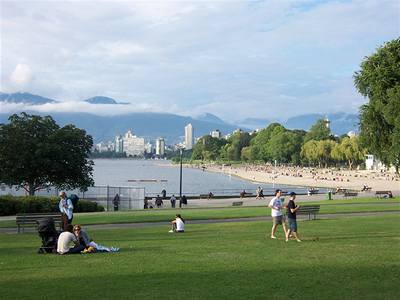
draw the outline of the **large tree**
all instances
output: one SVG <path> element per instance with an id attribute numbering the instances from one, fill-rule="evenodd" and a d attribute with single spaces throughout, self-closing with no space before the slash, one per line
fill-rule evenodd
<path id="1" fill-rule="evenodd" d="M 10 185 L 16 185 L 26 190 L 30 195 L 34 195 L 37 190 L 50 186 L 54 186 L 60 189 L 70 189 L 77 188 L 84 190 L 95 183 L 92 178 L 93 162 L 88 158 L 93 142 L 92 137 L 83 130 L 77 128 L 73 125 L 67 125 L 61 128 L 50 116 L 43 117 L 21 113 L 23 114 L 9 116 L 9 124 L 0 124 L 0 182 Z"/>
<path id="2" fill-rule="evenodd" d="M 305 142 L 312 140 L 318 141 L 331 139 L 331 133 L 330 129 L 327 125 L 326 120 L 322 119 L 318 119 L 315 124 L 313 124 L 309 131 L 306 135 L 304 139 Z"/>
<path id="3" fill-rule="evenodd" d="M 355 73 L 354 78 L 356 87 L 361 94 L 369 100 L 367 104 L 363 105 L 360 110 L 360 134 L 362 143 L 367 146 L 369 151 L 381 160 L 387 166 L 394 165 L 396 168 L 396 172 L 399 172 L 400 160 L 400 68 L 400 40 L 399 38 L 386 43 L 370 56 L 365 58 L 361 64 L 361 69 Z"/>

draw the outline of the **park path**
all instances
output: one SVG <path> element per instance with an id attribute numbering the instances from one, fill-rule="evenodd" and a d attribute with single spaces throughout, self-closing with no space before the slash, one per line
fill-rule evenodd
<path id="1" fill-rule="evenodd" d="M 162 226 L 170 226 L 170 222 L 164 221 L 160 222 L 153 222 L 131 223 L 122 223 L 104 224 L 84 225 L 85 229 L 91 230 L 108 229 L 135 228 L 151 227 Z M 394 214 L 400 216 L 400 211 L 386 211 L 384 212 L 364 212 L 354 213 L 356 212 L 348 213 L 318 214 L 317 216 L 317 220 L 326 219 L 336 219 L 345 218 L 364 217 L 373 216 L 390 215 Z M 225 223 L 241 222 L 264 221 L 271 221 L 271 216 L 263 216 L 261 217 L 235 218 L 221 219 L 214 219 L 192 220 L 187 220 L 187 224 L 202 224 Z M 17 233 L 16 227 L 8 228 L 0 228 L 0 233 L 15 234 Z M 297 219 L 301 221 L 304 220 L 308 220 L 308 216 L 301 215 Z M 32 228 L 27 228 L 25 232 L 37 232 Z"/>

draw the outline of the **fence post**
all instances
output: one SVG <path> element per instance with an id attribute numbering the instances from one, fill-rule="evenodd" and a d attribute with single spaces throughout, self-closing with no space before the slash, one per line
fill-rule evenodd
<path id="1" fill-rule="evenodd" d="M 107 185 L 106 195 L 107 207 L 107 211 L 111 210 L 110 209 L 109 204 L 109 186 Z"/>

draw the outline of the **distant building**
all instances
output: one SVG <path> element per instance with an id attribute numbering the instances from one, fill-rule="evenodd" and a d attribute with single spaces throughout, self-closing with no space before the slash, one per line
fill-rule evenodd
<path id="1" fill-rule="evenodd" d="M 381 170 L 385 169 L 385 165 L 380 161 L 376 159 L 375 159 L 374 155 L 368 154 L 367 153 L 365 163 L 366 167 L 366 170 Z"/>
<path id="2" fill-rule="evenodd" d="M 148 143 L 145 144 L 145 153 L 151 154 L 153 151 L 153 146 L 152 144 L 148 142 Z"/>
<path id="3" fill-rule="evenodd" d="M 113 152 L 115 148 L 113 142 L 109 141 L 110 142 L 101 142 L 95 145 L 95 150 L 101 153 L 102 152 Z"/>
<path id="4" fill-rule="evenodd" d="M 221 132 L 217 129 L 215 130 L 214 130 L 210 133 L 211 137 L 215 138 L 219 138 L 217 139 L 221 138 Z"/>
<path id="5" fill-rule="evenodd" d="M 138 137 L 135 134 L 134 136 L 130 130 L 124 135 L 123 140 L 123 149 L 127 156 L 143 156 L 145 151 L 145 143 L 144 138 Z"/>
<path id="6" fill-rule="evenodd" d="M 194 140 L 194 132 L 193 127 L 191 123 L 190 123 L 186 126 L 185 127 L 185 147 L 188 151 L 189 150 L 193 148 Z"/>
<path id="7" fill-rule="evenodd" d="M 347 134 L 348 137 L 353 138 L 351 137 L 356 137 L 357 135 L 355 131 L 349 131 Z"/>
<path id="8" fill-rule="evenodd" d="M 156 155 L 160 156 L 161 157 L 165 155 L 165 142 L 163 138 L 157 138 L 156 143 Z"/>
<path id="9" fill-rule="evenodd" d="M 324 120 L 324 121 L 326 128 L 328 128 L 329 130 L 330 126 L 330 121 L 327 116 L 326 116 Z"/>
<path id="10" fill-rule="evenodd" d="M 115 138 L 115 152 L 118 153 L 122 153 L 124 152 L 123 147 L 123 139 L 122 135 L 117 135 Z"/>

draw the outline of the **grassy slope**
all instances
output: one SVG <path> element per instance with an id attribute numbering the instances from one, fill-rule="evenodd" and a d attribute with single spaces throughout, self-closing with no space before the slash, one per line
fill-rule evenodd
<path id="1" fill-rule="evenodd" d="M 66 256 L 34 254 L 40 241 L 35 234 L 15 235 L 0 234 L 0 288 L 2 299 L 199 299 L 384 299 L 398 299 L 400 295 L 398 287 L 400 263 L 400 239 L 398 231 L 399 217 L 394 215 L 381 217 L 362 217 L 351 219 L 325 220 L 299 222 L 299 229 L 304 242 L 300 243 L 266 239 L 265 235 L 270 229 L 270 222 L 250 222 L 225 224 L 188 225 L 186 234 L 168 234 L 166 226 L 160 227 L 114 230 L 99 230 L 91 233 L 96 241 L 106 245 L 115 245 L 122 248 L 121 253 Z"/>

